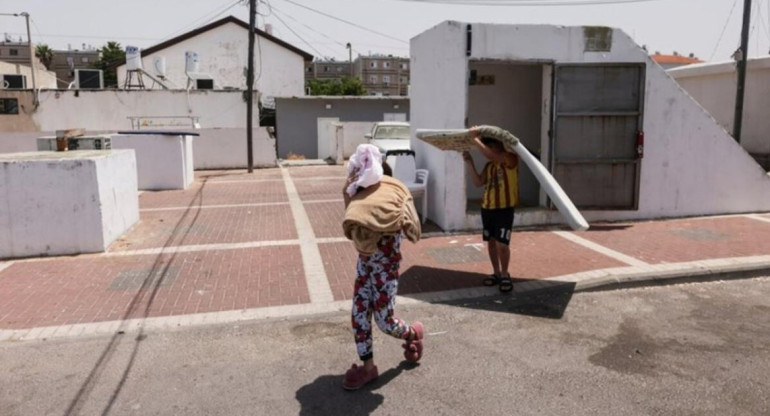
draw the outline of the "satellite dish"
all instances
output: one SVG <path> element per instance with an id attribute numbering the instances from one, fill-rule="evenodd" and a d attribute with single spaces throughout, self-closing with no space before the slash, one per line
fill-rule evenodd
<path id="1" fill-rule="evenodd" d="M 159 77 L 164 78 L 166 75 L 166 64 L 165 57 L 154 57 L 153 60 L 153 65 L 155 72 Z"/>
<path id="2" fill-rule="evenodd" d="M 126 46 L 126 70 L 131 71 L 142 69 L 141 53 L 138 47 L 132 46 Z"/>

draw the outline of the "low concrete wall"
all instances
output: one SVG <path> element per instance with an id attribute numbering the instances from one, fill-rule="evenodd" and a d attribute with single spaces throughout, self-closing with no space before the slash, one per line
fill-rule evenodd
<path id="1" fill-rule="evenodd" d="M 17 154 L 0 156 L 0 200 L 4 201 L 0 206 L 0 258 L 8 258 L 102 252 L 115 240 L 139 220 L 137 181 L 135 156 L 133 150 L 113 150 L 109 151 L 78 151 L 63 153 L 54 152 Z"/>
<path id="2" fill-rule="evenodd" d="M 191 135 L 145 134 L 113 134 L 110 142 L 113 149 L 133 149 L 136 156 L 138 183 L 139 190 L 156 190 L 185 189 L 194 181 L 193 164 L 193 155 L 192 144 L 194 139 Z"/>
<path id="3" fill-rule="evenodd" d="M 674 78 L 684 90 L 715 118 L 724 129 L 732 133 L 734 126 L 735 103 L 737 83 L 737 71 L 735 62 L 721 62 L 690 65 L 668 70 L 667 74 Z M 770 57 L 748 59 L 741 141 L 742 146 L 767 168 L 767 160 L 770 155 L 770 97 Z"/>
<path id="4" fill-rule="evenodd" d="M 21 108 L 27 109 L 18 114 L 5 116 L 0 126 L 0 153 L 10 153 L 24 151 L 36 151 L 36 138 L 54 134 L 55 130 L 73 127 L 84 127 L 89 134 L 110 133 L 132 129 L 128 116 L 183 116 L 190 115 L 199 117 L 201 128 L 194 131 L 202 135 L 194 141 L 195 169 L 241 168 L 247 166 L 246 149 L 246 108 L 242 91 L 174 91 L 41 91 L 41 105 L 35 112 L 31 111 L 32 91 L 0 91 L 0 97 L 17 98 Z M 270 138 L 265 128 L 255 128 L 254 133 L 254 155 L 255 167 L 276 167 L 276 139 Z M 173 126 L 167 128 L 175 130 L 186 130 L 192 126 Z M 259 113 L 255 110 L 254 125 L 258 127 Z M 153 126 L 153 130 L 164 129 Z"/>

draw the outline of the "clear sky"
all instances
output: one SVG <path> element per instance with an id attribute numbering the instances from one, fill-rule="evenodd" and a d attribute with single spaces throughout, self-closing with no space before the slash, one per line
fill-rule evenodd
<path id="1" fill-rule="evenodd" d="M 275 35 L 314 55 L 346 60 L 349 54 L 343 45 L 350 41 L 356 54 L 381 53 L 408 56 L 408 39 L 446 19 L 466 22 L 515 23 L 571 25 L 601 25 L 621 28 L 651 52 L 693 54 L 704 60 L 727 60 L 739 45 L 744 0 L 657 0 L 623 4 L 564 6 L 497 6 L 436 4 L 406 0 L 260 0 L 259 10 L 259 28 L 271 23 Z M 33 42 L 46 43 L 55 49 L 66 49 L 69 43 L 73 49 L 81 49 L 83 43 L 97 47 L 109 40 L 145 48 L 213 20 L 231 14 L 248 22 L 248 7 L 233 0 L 0 0 L 0 13 L 30 12 Z M 770 48 L 770 0 L 753 0 L 752 21 L 749 56 L 767 55 Z M 24 18 L 0 16 L 0 32 L 27 39 Z M 297 3 L 381 33 L 376 34 L 300 7 Z"/>

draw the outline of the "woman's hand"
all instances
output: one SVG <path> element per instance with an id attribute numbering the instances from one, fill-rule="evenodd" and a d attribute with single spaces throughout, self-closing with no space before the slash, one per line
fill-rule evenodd
<path id="1" fill-rule="evenodd" d="M 472 163 L 473 161 L 472 157 L 469 151 L 468 152 L 467 150 L 462 152 L 462 156 L 464 161 L 467 162 Z"/>

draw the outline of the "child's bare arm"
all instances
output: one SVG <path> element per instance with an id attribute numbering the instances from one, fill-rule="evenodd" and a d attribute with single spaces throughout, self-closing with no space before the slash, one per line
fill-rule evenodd
<path id="1" fill-rule="evenodd" d="M 484 180 L 479 174 L 476 169 L 471 156 L 468 151 L 463 151 L 463 158 L 469 170 L 472 182 L 477 187 L 484 186 Z"/>

